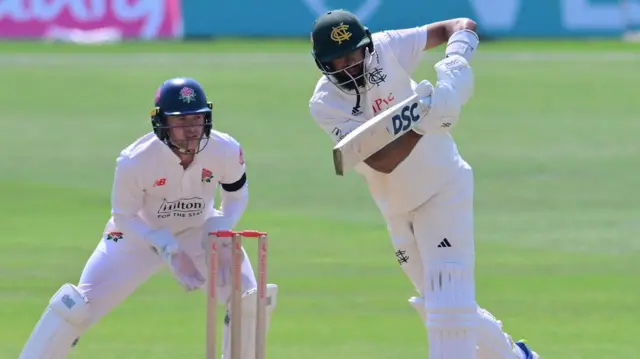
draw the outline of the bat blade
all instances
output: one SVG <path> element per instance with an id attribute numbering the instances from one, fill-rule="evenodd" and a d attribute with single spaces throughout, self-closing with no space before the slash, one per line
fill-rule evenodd
<path id="1" fill-rule="evenodd" d="M 422 98 L 423 104 L 420 104 L 421 97 L 415 93 L 414 95 L 382 112 L 348 134 L 339 142 L 333 147 L 333 157 L 335 172 L 338 175 L 342 176 L 348 171 L 407 132 L 414 128 L 421 118 L 421 106 L 430 105 L 425 102 L 425 98 Z"/>

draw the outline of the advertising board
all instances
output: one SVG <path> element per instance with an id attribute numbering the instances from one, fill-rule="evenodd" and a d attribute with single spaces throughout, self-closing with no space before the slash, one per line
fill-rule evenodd
<path id="1" fill-rule="evenodd" d="M 133 38 L 148 40 L 152 39 L 181 37 L 183 32 L 182 23 L 182 12 L 180 0 L 24 0 L 0 0 L 0 37 L 13 39 L 26 38 L 39 38 L 73 36 L 82 34 L 87 37 L 100 35 L 126 39 Z"/>

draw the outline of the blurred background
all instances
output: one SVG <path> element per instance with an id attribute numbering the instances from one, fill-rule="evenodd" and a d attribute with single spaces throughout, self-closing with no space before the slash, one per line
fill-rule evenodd
<path id="1" fill-rule="evenodd" d="M 359 175 L 334 176 L 331 154 L 332 141 L 310 118 L 307 104 L 320 74 L 310 55 L 309 34 L 314 18 L 330 8 L 351 9 L 373 31 L 417 26 L 449 18 L 469 17 L 477 21 L 481 44 L 472 61 L 477 89 L 453 133 L 463 156 L 476 170 L 477 301 L 504 322 L 504 327 L 515 339 L 524 338 L 546 359 L 640 358 L 637 339 L 640 264 L 638 260 L 640 220 L 638 188 L 640 52 L 637 41 L 640 28 L 640 0 L 280 0 L 276 1 L 150 0 L 0 0 L 0 106 L 1 110 L 0 209 L 0 359 L 16 358 L 51 296 L 65 282 L 76 283 L 85 264 L 101 237 L 110 213 L 110 195 L 115 159 L 123 148 L 151 129 L 148 115 L 156 89 L 166 79 L 184 75 L 200 81 L 214 105 L 214 128 L 232 134 L 243 146 L 252 198 L 239 227 L 266 230 L 271 234 L 269 278 L 281 288 L 269 335 L 268 357 L 282 359 L 425 358 L 428 352 L 424 327 L 406 300 L 415 293 L 398 264 L 382 219 Z M 163 270 L 83 336 L 70 358 L 204 358 L 204 295 L 185 294 L 167 272 Z M 445 55 L 442 47 L 429 51 L 413 78 L 435 80 L 433 65 Z M 247 243 L 249 254 L 255 261 L 255 245 Z"/>
<path id="2" fill-rule="evenodd" d="M 483 39 L 526 38 L 581 38 L 598 37 L 619 38 L 633 35 L 640 27 L 640 3 L 636 0 L 553 0 L 541 1 L 507 0 L 388 1 L 384 0 L 298 0 L 227 2 L 203 0 L 50 0 L 46 1 L 2 0 L 0 9 L 2 17 L 0 36 L 6 39 L 38 39 L 47 38 L 83 42 L 116 41 L 120 39 L 182 39 L 228 37 L 308 37 L 310 24 L 316 16 L 332 8 L 346 8 L 353 12 L 374 31 L 391 28 L 418 26 L 424 23 L 452 17 L 470 17 L 478 22 Z"/>

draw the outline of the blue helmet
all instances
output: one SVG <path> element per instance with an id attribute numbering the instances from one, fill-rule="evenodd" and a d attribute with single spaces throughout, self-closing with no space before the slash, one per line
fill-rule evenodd
<path id="1" fill-rule="evenodd" d="M 198 114 L 205 114 L 203 137 L 208 138 L 212 128 L 212 103 L 207 101 L 206 95 L 202 87 L 196 80 L 189 78 L 172 78 L 164 82 L 157 91 L 155 98 L 155 107 L 151 112 L 151 122 L 154 132 L 158 138 L 169 146 L 174 147 L 170 142 L 169 135 L 169 129 L 167 121 L 167 116 Z"/>

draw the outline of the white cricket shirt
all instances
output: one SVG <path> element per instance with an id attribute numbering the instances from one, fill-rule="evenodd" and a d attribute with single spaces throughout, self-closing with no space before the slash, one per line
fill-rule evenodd
<path id="1" fill-rule="evenodd" d="M 416 82 L 410 78 L 411 74 L 420 64 L 427 38 L 427 25 L 415 28 L 378 32 L 373 34 L 374 52 L 367 67 L 368 73 L 365 79 L 375 87 L 359 96 L 344 93 L 323 76 L 319 80 L 309 103 L 311 115 L 317 123 L 336 143 L 354 129 L 384 110 L 413 95 Z M 462 171 L 467 171 L 471 168 L 461 157 L 454 141 L 449 133 L 437 133 L 423 136 L 411 153 L 392 173 L 386 174 L 375 171 L 362 162 L 356 167 L 356 171 L 365 177 L 374 200 L 384 216 L 389 216 L 408 212 L 425 202 Z"/>
<path id="2" fill-rule="evenodd" d="M 132 235 L 142 240 L 148 231 L 163 228 L 175 234 L 187 228 L 200 226 L 214 213 L 214 197 L 218 184 L 231 184 L 237 182 L 245 172 L 245 165 L 240 144 L 228 134 L 212 130 L 208 144 L 196 157 L 187 169 L 183 169 L 179 159 L 166 144 L 159 140 L 155 134 L 151 132 L 138 139 L 122 151 L 117 161 L 111 197 L 112 215 L 105 228 L 105 233 L 120 232 L 126 238 Z M 144 241 L 137 241 L 145 245 Z"/>

